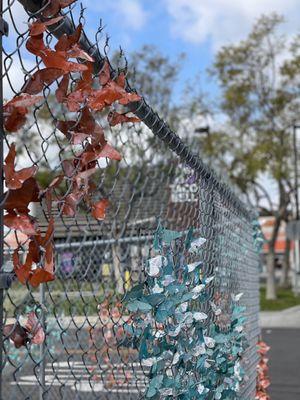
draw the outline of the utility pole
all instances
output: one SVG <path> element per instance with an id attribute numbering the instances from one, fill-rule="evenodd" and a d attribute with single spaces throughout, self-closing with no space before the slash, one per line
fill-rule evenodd
<path id="1" fill-rule="evenodd" d="M 297 130 L 300 129 L 300 125 L 294 124 L 293 127 L 293 142 L 294 164 L 294 184 L 295 206 L 295 215 L 298 227 L 300 224 L 299 200 L 299 191 L 298 168 L 298 160 L 297 137 Z M 300 294 L 300 244 L 299 237 L 300 229 L 297 229 L 297 235 L 295 240 L 294 259 L 294 294 Z"/>

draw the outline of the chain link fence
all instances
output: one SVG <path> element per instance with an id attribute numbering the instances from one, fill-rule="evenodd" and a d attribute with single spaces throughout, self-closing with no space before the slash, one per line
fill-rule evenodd
<path id="1" fill-rule="evenodd" d="M 144 398 L 149 380 L 149 368 L 141 365 L 137 349 L 120 345 L 119 338 L 128 316 L 120 304 L 125 294 L 135 285 L 145 281 L 145 262 L 152 253 L 154 236 L 158 223 L 174 231 L 187 231 L 191 226 L 206 240 L 202 254 L 203 267 L 206 274 L 215 276 L 215 281 L 202 308 L 212 322 L 215 317 L 211 310 L 212 302 L 224 310 L 225 316 L 231 312 L 229 305 L 232 293 L 244 292 L 241 303 L 246 306 L 246 330 L 249 346 L 243 357 L 246 377 L 240 391 L 241 400 L 254 399 L 255 393 L 257 356 L 256 345 L 259 336 L 258 317 L 259 306 L 258 285 L 259 254 L 256 244 L 255 215 L 213 172 L 200 161 L 143 100 L 127 105 L 143 122 L 119 127 L 105 126 L 107 139 L 122 153 L 122 161 L 100 161 L 95 181 L 96 189 L 93 196 L 108 199 L 110 204 L 105 219 L 100 221 L 92 217 L 85 204 L 80 205 L 75 219 L 62 214 L 59 202 L 52 202 L 51 213 L 54 219 L 55 280 L 35 288 L 28 284 L 22 285 L 15 277 L 13 271 L 12 254 L 20 245 L 26 253 L 26 238 L 5 227 L 2 240 L 4 262 L 2 267 L 1 290 L 2 324 L 14 326 L 33 310 L 47 335 L 42 344 L 27 343 L 16 349 L 9 333 L 0 337 L 3 343 L 1 389 L 3 399 L 135 399 Z M 4 154 L 7 154 L 12 142 L 16 144 L 18 167 L 38 166 L 37 181 L 43 187 L 47 186 L 61 169 L 63 161 L 70 152 L 70 143 L 57 127 L 57 121 L 67 119 L 70 114 L 55 98 L 54 93 L 58 86 L 57 80 L 50 84 L 45 84 L 42 93 L 43 99 L 28 116 L 26 124 L 16 133 L 3 132 Z M 20 93 L 25 84 L 42 65 L 40 58 L 29 55 L 26 46 L 30 32 L 24 21 L 34 21 L 43 3 L 37 1 L 9 1 L 4 4 L 2 16 L 9 26 L 9 40 L 3 38 L 3 59 L 2 82 L 5 102 Z M 60 12 L 64 19 L 48 28 L 44 38 L 49 47 L 64 33 L 71 34 L 77 25 L 74 15 L 74 4 Z M 106 45 L 101 51 L 99 43 L 103 43 L 103 33 L 100 27 L 93 44 L 82 32 L 80 45 L 95 58 L 95 72 L 100 71 L 106 56 Z M 38 221 L 40 231 L 44 235 L 49 224 L 49 207 L 42 201 L 31 203 L 31 213 Z M 70 73 L 71 86 L 76 84 L 78 73 Z M 124 60 L 120 57 L 119 64 L 113 71 L 124 70 Z M 79 12 L 79 22 L 83 22 L 83 15 Z M 80 112 L 71 118 L 80 119 Z M 105 125 L 102 115 L 98 120 Z"/>

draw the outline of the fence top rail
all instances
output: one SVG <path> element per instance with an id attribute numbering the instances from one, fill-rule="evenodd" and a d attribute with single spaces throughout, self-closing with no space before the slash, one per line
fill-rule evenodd
<path id="1" fill-rule="evenodd" d="M 140 101 L 128 105 L 129 110 L 137 116 L 152 132 L 156 136 L 165 143 L 172 151 L 176 153 L 185 164 L 191 168 L 204 180 L 209 184 L 213 186 L 216 191 L 231 204 L 249 221 L 253 220 L 256 216 L 256 212 L 249 206 L 239 199 L 237 195 L 215 172 L 215 171 L 205 164 L 198 155 L 192 152 L 189 146 L 184 143 L 181 139 L 170 127 L 151 107 L 142 96 Z M 95 61 L 95 71 L 98 72 L 102 69 L 104 62 L 107 58 L 100 51 L 97 44 L 92 44 L 84 32 L 83 33 L 80 40 L 81 47 L 93 57 Z M 66 13 L 60 12 L 64 17 L 62 21 L 47 27 L 50 32 L 57 38 L 65 34 L 71 35 L 75 30 L 74 24 Z M 30 16 L 38 17 L 43 8 L 49 3 L 49 0 L 18 0 Z M 129 92 L 136 91 L 127 83 L 126 90 Z M 114 72 L 111 66 L 111 73 L 113 76 Z"/>

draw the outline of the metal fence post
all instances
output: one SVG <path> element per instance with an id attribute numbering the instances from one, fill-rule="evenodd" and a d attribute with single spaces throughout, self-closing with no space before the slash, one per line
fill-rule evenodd
<path id="1" fill-rule="evenodd" d="M 39 389 L 39 400 L 45 400 L 44 392 L 45 393 L 46 392 L 45 383 L 46 358 L 45 354 L 46 348 L 45 341 L 43 341 L 43 342 L 40 346 L 40 359 L 39 378 L 40 382 Z M 41 284 L 39 288 L 39 295 L 41 308 L 41 312 L 40 323 L 43 328 L 46 334 L 46 327 L 45 308 L 44 310 L 45 304 L 45 285 Z"/>
<path id="2" fill-rule="evenodd" d="M 2 38 L 3 34 L 7 35 L 8 31 L 8 27 L 7 23 L 3 20 L 2 16 L 3 8 L 3 4 L 2 0 L 0 2 L 0 69 L 1 73 L 0 84 L 0 128 L 1 132 L 0 145 L 1 170 L 0 175 L 0 200 L 2 204 L 3 200 L 3 140 L 4 136 L 3 123 L 3 84 L 2 61 Z M 2 400 L 2 382 L 3 360 L 3 347 L 4 343 L 3 332 L 3 322 L 4 312 L 3 307 L 4 297 L 5 279 L 1 279 L 0 284 L 0 399 Z M 0 269 L 0 274 L 2 273 L 4 261 L 4 239 L 3 216 L 3 209 L 4 208 L 0 207 Z"/>

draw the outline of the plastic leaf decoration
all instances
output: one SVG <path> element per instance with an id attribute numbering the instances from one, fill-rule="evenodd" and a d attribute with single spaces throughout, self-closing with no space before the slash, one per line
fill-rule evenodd
<path id="1" fill-rule="evenodd" d="M 46 85 L 50 85 L 57 79 L 61 77 L 64 73 L 60 68 L 46 68 L 38 70 L 34 73 L 26 83 L 23 89 L 23 92 L 34 95 L 39 93 L 43 90 Z"/>
<path id="2" fill-rule="evenodd" d="M 9 190 L 6 196 L 4 205 L 4 209 L 10 213 L 17 212 L 21 214 L 28 214 L 29 210 L 28 205 L 32 202 L 38 202 L 39 200 L 40 189 L 35 179 L 33 177 L 26 180 L 23 184 L 21 188 L 13 190 Z"/>
<path id="3" fill-rule="evenodd" d="M 111 126 L 115 126 L 119 124 L 128 123 L 126 122 L 131 122 L 135 123 L 136 122 L 140 122 L 140 119 L 136 117 L 129 117 L 125 114 L 121 114 L 114 111 L 113 111 L 109 113 L 108 117 L 108 121 L 110 125 Z"/>
<path id="4" fill-rule="evenodd" d="M 4 335 L 10 339 L 14 344 L 15 348 L 20 348 L 21 346 L 25 346 L 29 341 L 28 334 L 27 336 L 27 331 L 21 326 L 19 322 L 14 323 L 16 324 L 10 324 L 6 325 L 3 327 L 3 331 Z"/>
<path id="5" fill-rule="evenodd" d="M 65 100 L 67 96 L 67 93 L 70 79 L 68 74 L 67 74 L 65 75 L 64 75 L 55 93 L 56 98 L 59 103 L 63 103 Z"/>
<path id="6" fill-rule="evenodd" d="M 31 311 L 27 316 L 27 320 L 25 323 L 25 328 L 28 332 L 28 336 L 31 337 L 30 342 L 34 344 L 41 344 L 44 342 L 45 338 L 45 333 L 41 325 L 38 320 L 34 311 Z"/>
<path id="7" fill-rule="evenodd" d="M 45 333 L 41 325 L 38 320 L 34 311 L 32 311 L 27 314 L 25 318 L 21 318 L 25 321 L 23 324 L 18 321 L 13 324 L 9 324 L 4 326 L 3 331 L 4 335 L 11 340 L 14 344 L 16 348 L 20 348 L 21 346 L 25 346 L 30 343 L 35 344 L 42 344 L 45 339 Z"/>
<path id="8" fill-rule="evenodd" d="M 34 287 L 36 287 L 41 283 L 54 280 L 54 260 L 53 237 L 54 221 L 51 219 L 46 233 L 44 238 L 39 232 L 30 242 L 28 252 L 26 258 L 25 264 L 21 263 L 18 249 L 15 250 L 13 257 L 14 270 L 20 282 L 24 284 L 28 282 Z"/>
<path id="9" fill-rule="evenodd" d="M 267 390 L 270 385 L 270 380 L 268 374 L 268 359 L 266 355 L 270 348 L 264 341 L 260 340 L 257 344 L 258 351 L 260 358 L 259 364 L 257 366 L 257 376 L 256 395 L 255 399 L 260 400 L 270 400 L 270 397 Z"/>
<path id="10" fill-rule="evenodd" d="M 15 162 L 16 154 L 15 145 L 16 144 L 12 143 L 8 155 L 6 156 L 5 163 L 3 170 L 4 170 L 6 186 L 10 189 L 17 189 L 21 188 L 24 182 L 25 181 L 35 175 L 37 169 L 36 165 L 28 168 L 24 168 L 18 171 L 15 171 Z"/>
<path id="11" fill-rule="evenodd" d="M 4 115 L 4 126 L 7 131 L 12 132 L 19 130 L 26 122 L 26 115 L 28 112 L 28 107 L 32 106 L 41 101 L 44 98 L 41 96 L 33 96 L 29 94 L 22 94 L 15 97 L 10 101 L 4 105 L 3 109 Z"/>
<path id="12" fill-rule="evenodd" d="M 34 177 L 37 171 L 37 166 L 16 170 L 15 163 L 16 154 L 15 145 L 11 144 L 5 161 L 4 172 L 8 191 L 5 195 L 4 208 L 7 212 L 3 222 L 11 229 L 26 236 L 29 245 L 27 255 L 21 254 L 22 250 L 18 245 L 13 254 L 14 270 L 20 282 L 34 286 L 54 279 L 53 231 L 55 222 L 51 219 L 52 211 L 52 202 L 55 197 L 63 214 L 70 217 L 75 217 L 79 203 L 83 201 L 87 204 L 93 217 L 100 221 L 104 219 L 109 202 L 106 198 L 94 203 L 93 194 L 97 187 L 92 179 L 97 170 L 98 164 L 97 160 L 103 158 L 118 161 L 122 158 L 119 152 L 107 142 L 103 128 L 96 120 L 96 113 L 108 108 L 111 124 L 130 122 L 138 122 L 137 118 L 119 114 L 110 109 L 116 101 L 124 105 L 141 99 L 136 93 L 129 93 L 125 90 L 126 82 L 124 73 L 111 77 L 109 63 L 105 61 L 98 77 L 94 75 L 94 58 L 80 47 L 80 40 L 82 33 L 82 27 L 80 23 L 72 35 L 63 34 L 52 49 L 44 40 L 44 32 L 53 25 L 63 23 L 63 16 L 59 14 L 60 10 L 73 3 L 73 0 L 52 0 L 41 10 L 41 17 L 29 26 L 29 37 L 26 43 L 27 50 L 43 61 L 44 67 L 33 73 L 22 88 L 22 93 L 4 105 L 4 127 L 9 132 L 15 132 L 24 125 L 30 107 L 35 105 L 42 100 L 44 96 L 38 96 L 45 88 L 61 78 L 55 93 L 57 101 L 72 111 L 78 112 L 78 118 L 73 120 L 57 121 L 57 127 L 66 137 L 69 142 L 69 147 L 81 145 L 83 149 L 78 154 L 78 149 L 73 149 L 74 158 L 62 161 L 62 172 L 45 188 L 41 189 Z M 50 220 L 46 236 L 42 236 L 36 221 L 29 213 L 31 203 L 45 200 Z M 75 85 L 69 85 L 71 72 L 77 73 Z M 66 185 L 68 189 L 63 196 L 57 194 L 56 189 L 64 190 Z"/>
<path id="13" fill-rule="evenodd" d="M 104 199 L 97 202 L 92 205 L 92 214 L 95 219 L 99 220 L 103 220 L 105 217 L 107 208 L 109 203 L 107 199 Z"/>
<path id="14" fill-rule="evenodd" d="M 3 220 L 4 224 L 5 225 L 11 229 L 14 229 L 23 233 L 29 236 L 34 235 L 37 233 L 37 229 L 36 222 L 33 218 L 26 214 L 17 214 L 13 212 L 9 212 L 11 213 L 5 215 Z"/>
<path id="15" fill-rule="evenodd" d="M 82 30 L 82 24 L 79 24 L 73 34 L 70 35 L 64 34 L 60 37 L 54 48 L 57 51 L 66 51 L 72 48 L 72 46 L 79 42 L 81 36 Z"/>
<path id="16" fill-rule="evenodd" d="M 63 19 L 63 16 L 59 16 L 52 19 L 42 22 L 38 21 L 33 23 L 29 26 L 29 31 L 31 36 L 36 36 L 42 34 L 45 30 L 46 32 L 47 27 L 53 25 L 57 23 Z"/>
<path id="17" fill-rule="evenodd" d="M 237 304 L 240 295 L 237 295 L 232 303 L 229 330 L 223 331 L 218 324 L 208 321 L 208 315 L 201 310 L 208 299 L 208 282 L 212 280 L 204 274 L 202 262 L 199 258 L 201 253 L 201 247 L 206 241 L 202 238 L 194 238 L 192 228 L 186 233 L 168 230 L 159 225 L 155 234 L 154 245 L 157 254 L 146 261 L 145 269 L 146 277 L 144 284 L 139 284 L 126 293 L 123 302 L 129 313 L 129 317 L 124 326 L 126 337 L 120 340 L 119 345 L 133 347 L 138 351 L 141 364 L 150 368 L 149 373 L 149 383 L 144 394 L 147 399 L 179 398 L 191 400 L 208 399 L 232 400 L 237 398 L 241 382 L 243 381 L 244 373 L 240 360 L 247 345 L 245 334 L 241 328 L 244 321 L 243 313 L 244 308 Z M 196 260 L 190 263 L 191 253 Z M 193 269 L 189 268 L 193 263 Z"/>

